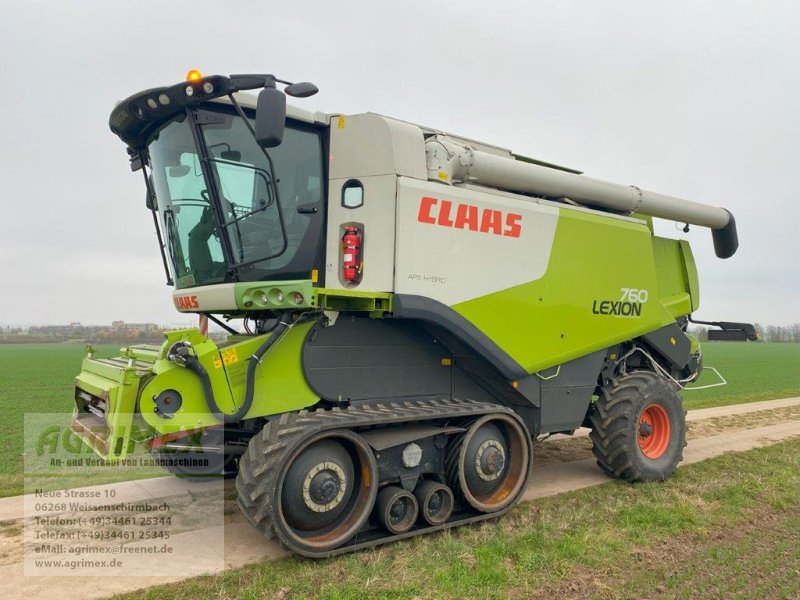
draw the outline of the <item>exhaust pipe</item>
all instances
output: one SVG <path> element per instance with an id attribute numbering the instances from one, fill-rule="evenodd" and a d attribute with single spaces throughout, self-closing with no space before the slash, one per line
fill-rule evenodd
<path id="1" fill-rule="evenodd" d="M 651 216 L 711 228 L 716 256 L 729 259 L 738 249 L 738 239 L 734 217 L 728 210 L 641 189 L 635 186 L 622 185 L 516 160 L 508 157 L 487 153 L 453 141 L 444 136 L 432 136 L 425 143 L 428 178 L 452 185 L 460 182 L 477 184 L 553 198 L 566 198 L 583 205 L 627 213 L 635 212 Z"/>

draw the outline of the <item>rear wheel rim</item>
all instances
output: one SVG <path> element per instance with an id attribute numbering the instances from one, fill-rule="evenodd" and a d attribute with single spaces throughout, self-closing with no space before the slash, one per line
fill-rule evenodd
<path id="1" fill-rule="evenodd" d="M 652 460 L 658 459 L 664 455 L 669 445 L 671 437 L 671 428 L 669 416 L 664 407 L 658 404 L 650 404 L 642 411 L 638 425 L 638 444 L 643 455 Z"/>

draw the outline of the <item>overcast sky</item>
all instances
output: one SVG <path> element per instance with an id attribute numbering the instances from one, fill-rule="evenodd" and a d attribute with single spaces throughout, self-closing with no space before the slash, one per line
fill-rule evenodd
<path id="1" fill-rule="evenodd" d="M 686 235 L 667 222 L 658 225 L 662 235 L 690 238 L 700 271 L 702 298 L 698 318 L 787 323 L 800 320 L 800 17 L 796 2 L 720 0 L 716 2 L 443 2 L 259 2 L 149 1 L 46 2 L 3 0 L 0 10 L 0 62 L 5 90 L 0 99 L 2 111 L 0 251 L 0 323 L 107 323 L 115 319 L 166 323 L 186 320 L 172 310 L 139 173 L 130 173 L 123 144 L 108 131 L 108 116 L 116 101 L 145 88 L 178 83 L 190 67 L 206 73 L 271 72 L 286 79 L 315 81 L 322 91 L 315 97 L 297 102 L 308 109 L 347 113 L 375 111 L 504 146 L 527 155 L 581 169 L 589 175 L 725 207 L 736 215 L 741 248 L 729 261 L 715 258 L 708 230 L 697 228 Z M 609 260 L 609 267 L 624 269 L 625 255 Z"/>

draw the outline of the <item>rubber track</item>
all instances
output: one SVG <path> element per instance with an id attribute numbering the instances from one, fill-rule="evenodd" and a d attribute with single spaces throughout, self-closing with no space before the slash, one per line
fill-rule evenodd
<path id="1" fill-rule="evenodd" d="M 636 371 L 613 381 L 610 389 L 603 388 L 590 419 L 592 427 L 590 435 L 593 445 L 592 450 L 598 465 L 606 474 L 612 477 L 632 482 L 645 480 L 632 459 L 631 452 L 637 450 L 624 440 L 631 429 L 635 430 L 635 403 L 632 396 L 640 397 L 645 395 L 648 388 L 655 385 L 669 385 L 664 379 L 649 371 Z M 683 449 L 686 445 L 685 438 L 678 449 L 677 464 L 683 460 Z M 688 411 L 683 408 L 684 420 Z M 673 473 L 665 473 L 663 480 Z"/>
<path id="2" fill-rule="evenodd" d="M 453 493 L 455 499 L 463 504 L 468 505 L 467 501 L 460 487 L 459 474 L 460 452 L 467 432 L 463 432 L 452 435 L 449 441 L 446 449 L 445 464 L 445 473 L 448 485 Z M 470 419 L 465 425 L 465 429 L 469 429 L 476 419 Z"/>
<path id="3" fill-rule="evenodd" d="M 267 423 L 261 431 L 253 437 L 240 461 L 236 484 L 239 506 L 249 523 L 269 538 L 275 537 L 277 533 L 272 522 L 272 512 L 278 474 L 293 451 L 308 437 L 327 430 L 342 429 L 357 430 L 366 427 L 433 420 L 465 419 L 470 417 L 492 413 L 503 413 L 517 416 L 512 410 L 500 405 L 469 400 L 442 398 L 422 398 L 378 403 L 346 408 L 285 413 Z M 282 544 L 294 552 L 311 557 L 327 557 L 462 524 L 500 516 L 513 507 L 513 503 L 508 508 L 492 513 L 458 518 L 438 526 L 421 527 L 400 535 L 385 534 L 382 538 L 362 542 L 358 541 L 359 533 L 351 541 L 333 550 L 319 553 L 311 553 L 295 547 L 289 541 L 279 538 Z"/>

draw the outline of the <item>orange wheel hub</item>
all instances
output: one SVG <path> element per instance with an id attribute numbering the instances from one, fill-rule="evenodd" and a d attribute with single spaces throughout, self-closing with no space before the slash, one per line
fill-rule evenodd
<path id="1" fill-rule="evenodd" d="M 654 459 L 660 458 L 665 452 L 669 444 L 671 433 L 669 417 L 666 411 L 661 405 L 655 404 L 651 404 L 645 408 L 640 417 L 638 427 L 638 440 L 639 446 L 642 452 L 647 458 Z"/>

